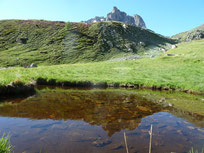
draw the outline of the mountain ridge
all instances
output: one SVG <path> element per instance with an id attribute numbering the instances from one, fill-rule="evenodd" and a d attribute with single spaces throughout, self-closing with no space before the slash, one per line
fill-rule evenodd
<path id="1" fill-rule="evenodd" d="M 62 64 L 69 63 L 101 61 L 109 60 L 115 57 L 123 57 L 129 55 L 136 55 L 140 52 L 144 52 L 149 46 L 160 46 L 174 43 L 174 41 L 170 39 L 157 34 L 151 31 L 135 26 L 113 21 L 109 21 L 93 23 L 88 25 L 84 23 L 67 22 L 36 20 L 5 20 L 0 22 L 0 66 L 4 67 L 11 66 L 22 65 L 25 63 L 33 63 L 46 65 L 55 64 Z"/>
<path id="2" fill-rule="evenodd" d="M 190 41 L 195 40 L 204 39 L 204 24 L 201 25 L 193 29 L 183 32 L 177 34 L 172 36 L 171 38 L 176 39 L 177 39 L 182 42 L 183 41 Z"/>
<path id="3" fill-rule="evenodd" d="M 113 8 L 112 12 L 108 13 L 106 17 L 101 17 L 97 16 L 94 18 L 90 19 L 86 21 L 81 21 L 88 24 L 97 22 L 108 21 L 117 21 L 122 22 L 126 24 L 129 24 L 137 26 L 142 28 L 146 28 L 146 25 L 144 21 L 140 15 L 136 14 L 133 16 L 128 15 L 124 12 L 120 11 L 117 7 L 113 7 Z"/>

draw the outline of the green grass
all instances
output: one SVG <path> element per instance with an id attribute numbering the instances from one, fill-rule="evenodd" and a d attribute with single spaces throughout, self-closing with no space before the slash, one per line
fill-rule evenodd
<path id="1" fill-rule="evenodd" d="M 149 45 L 158 46 L 162 46 L 168 43 L 173 43 L 173 41 L 149 31 L 130 25 L 125 29 L 123 27 L 121 22 L 101 22 L 89 25 L 82 23 L 58 22 L 39 20 L 2 20 L 0 23 L 0 67 L 20 66 L 26 63 L 30 64 L 35 63 L 39 65 L 47 65 L 60 64 L 75 63 L 79 62 L 83 63 L 96 61 L 104 61 L 118 56 L 133 55 L 143 51 L 145 47 L 140 45 L 139 42 L 145 42 L 147 48 Z M 27 43 L 21 43 L 16 41 L 20 39 L 27 39 Z"/>
<path id="2" fill-rule="evenodd" d="M 188 152 L 191 153 L 203 153 L 204 152 L 203 148 L 201 152 L 197 151 L 199 150 L 194 150 L 193 148 Z"/>
<path id="3" fill-rule="evenodd" d="M 41 66 L 37 68 L 26 69 L 24 68 L 12 68 L 4 70 L 0 70 L 1 71 L 0 80 L 0 85 L 5 85 L 15 80 L 20 80 L 24 82 L 30 82 L 33 78 L 33 80 L 37 80 L 39 78 L 43 78 L 47 80 L 55 79 L 57 82 L 70 81 L 76 82 L 83 81 L 90 81 L 94 83 L 99 82 L 115 83 L 126 84 L 136 84 L 150 86 L 167 87 L 180 89 L 184 90 L 192 90 L 198 92 L 204 92 L 204 50 L 203 52 L 204 44 L 204 39 L 199 41 L 192 41 L 194 42 L 180 44 L 178 48 L 168 52 L 173 54 L 177 54 L 177 56 L 170 57 L 163 55 L 159 57 L 153 58 L 145 58 L 137 60 L 122 61 L 116 62 L 103 62 L 80 64 L 55 65 L 51 66 Z"/>
<path id="4" fill-rule="evenodd" d="M 136 90 L 135 92 L 139 93 L 145 97 L 147 99 L 154 102 L 157 102 L 164 98 L 165 98 L 165 102 L 168 103 L 172 104 L 175 107 L 173 108 L 177 108 L 177 109 L 192 113 L 193 114 L 198 114 L 204 116 L 204 105 L 203 96 L 199 95 L 185 94 L 187 93 L 177 92 L 173 92 L 169 91 L 163 92 L 159 91 L 141 90 Z"/>
<path id="5" fill-rule="evenodd" d="M 13 148 L 10 142 L 10 136 L 9 135 L 7 136 L 6 137 L 4 133 L 1 139 L 0 137 L 0 153 L 11 153 L 13 149 Z"/>

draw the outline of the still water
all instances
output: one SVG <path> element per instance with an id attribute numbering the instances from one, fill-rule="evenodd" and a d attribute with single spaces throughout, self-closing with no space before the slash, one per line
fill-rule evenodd
<path id="1" fill-rule="evenodd" d="M 14 153 L 38 153 L 36 152 L 47 153 L 126 153 L 124 138 L 124 131 L 126 134 L 129 153 L 148 153 L 149 145 L 149 134 L 150 126 L 153 125 L 152 149 L 152 153 L 169 153 L 173 152 L 180 153 L 187 153 L 193 147 L 201 152 L 204 147 L 204 116 L 201 114 L 194 114 L 175 107 L 171 104 L 165 102 L 165 100 L 157 102 L 134 90 L 103 90 L 97 89 L 93 90 L 65 89 L 43 89 L 38 91 L 36 95 L 23 99 L 15 99 L 7 100 L 0 104 L 0 135 L 6 133 L 11 135 L 11 142 L 14 146 Z"/>

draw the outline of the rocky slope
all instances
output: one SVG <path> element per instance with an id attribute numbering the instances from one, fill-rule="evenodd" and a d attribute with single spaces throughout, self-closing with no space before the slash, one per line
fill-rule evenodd
<path id="1" fill-rule="evenodd" d="M 146 28 L 145 22 L 144 21 L 141 16 L 140 16 L 136 14 L 134 16 L 130 16 L 126 14 L 127 13 L 121 11 L 116 7 L 114 7 L 112 11 L 113 12 L 108 13 L 105 19 L 105 17 L 96 17 L 91 19 L 87 21 L 82 21 L 86 23 L 91 23 L 103 21 L 117 21 L 122 22 L 128 24 L 134 25 L 142 28 Z"/>
<path id="2" fill-rule="evenodd" d="M 180 41 L 190 41 L 195 40 L 204 39 L 204 24 L 196 28 L 189 31 L 188 31 L 181 33 L 180 33 L 176 35 L 172 36 L 172 38 L 177 39 Z"/>
<path id="3" fill-rule="evenodd" d="M 124 24 L 120 22 L 99 22 L 90 24 L 80 23 L 75 23 L 55 22 L 39 20 L 5 20 L 0 22 L 0 67 L 4 67 L 22 65 L 34 63 L 43 65 L 58 64 L 99 61 L 109 60 L 113 58 L 123 57 L 129 55 L 136 55 L 140 52 L 142 52 L 150 46 L 160 46 L 174 43 L 174 41 L 152 32 L 136 26 Z"/>

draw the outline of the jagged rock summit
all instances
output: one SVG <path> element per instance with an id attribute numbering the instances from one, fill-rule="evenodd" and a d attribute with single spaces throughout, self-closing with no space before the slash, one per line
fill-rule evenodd
<path id="1" fill-rule="evenodd" d="M 142 28 L 146 28 L 145 22 L 144 21 L 141 16 L 140 16 L 136 14 L 134 16 L 130 16 L 126 14 L 127 13 L 121 11 L 116 7 L 114 7 L 112 11 L 113 12 L 108 13 L 105 19 L 105 17 L 96 17 L 86 21 L 82 21 L 86 23 L 91 23 L 105 21 L 118 21 L 128 24 L 134 25 Z"/>

